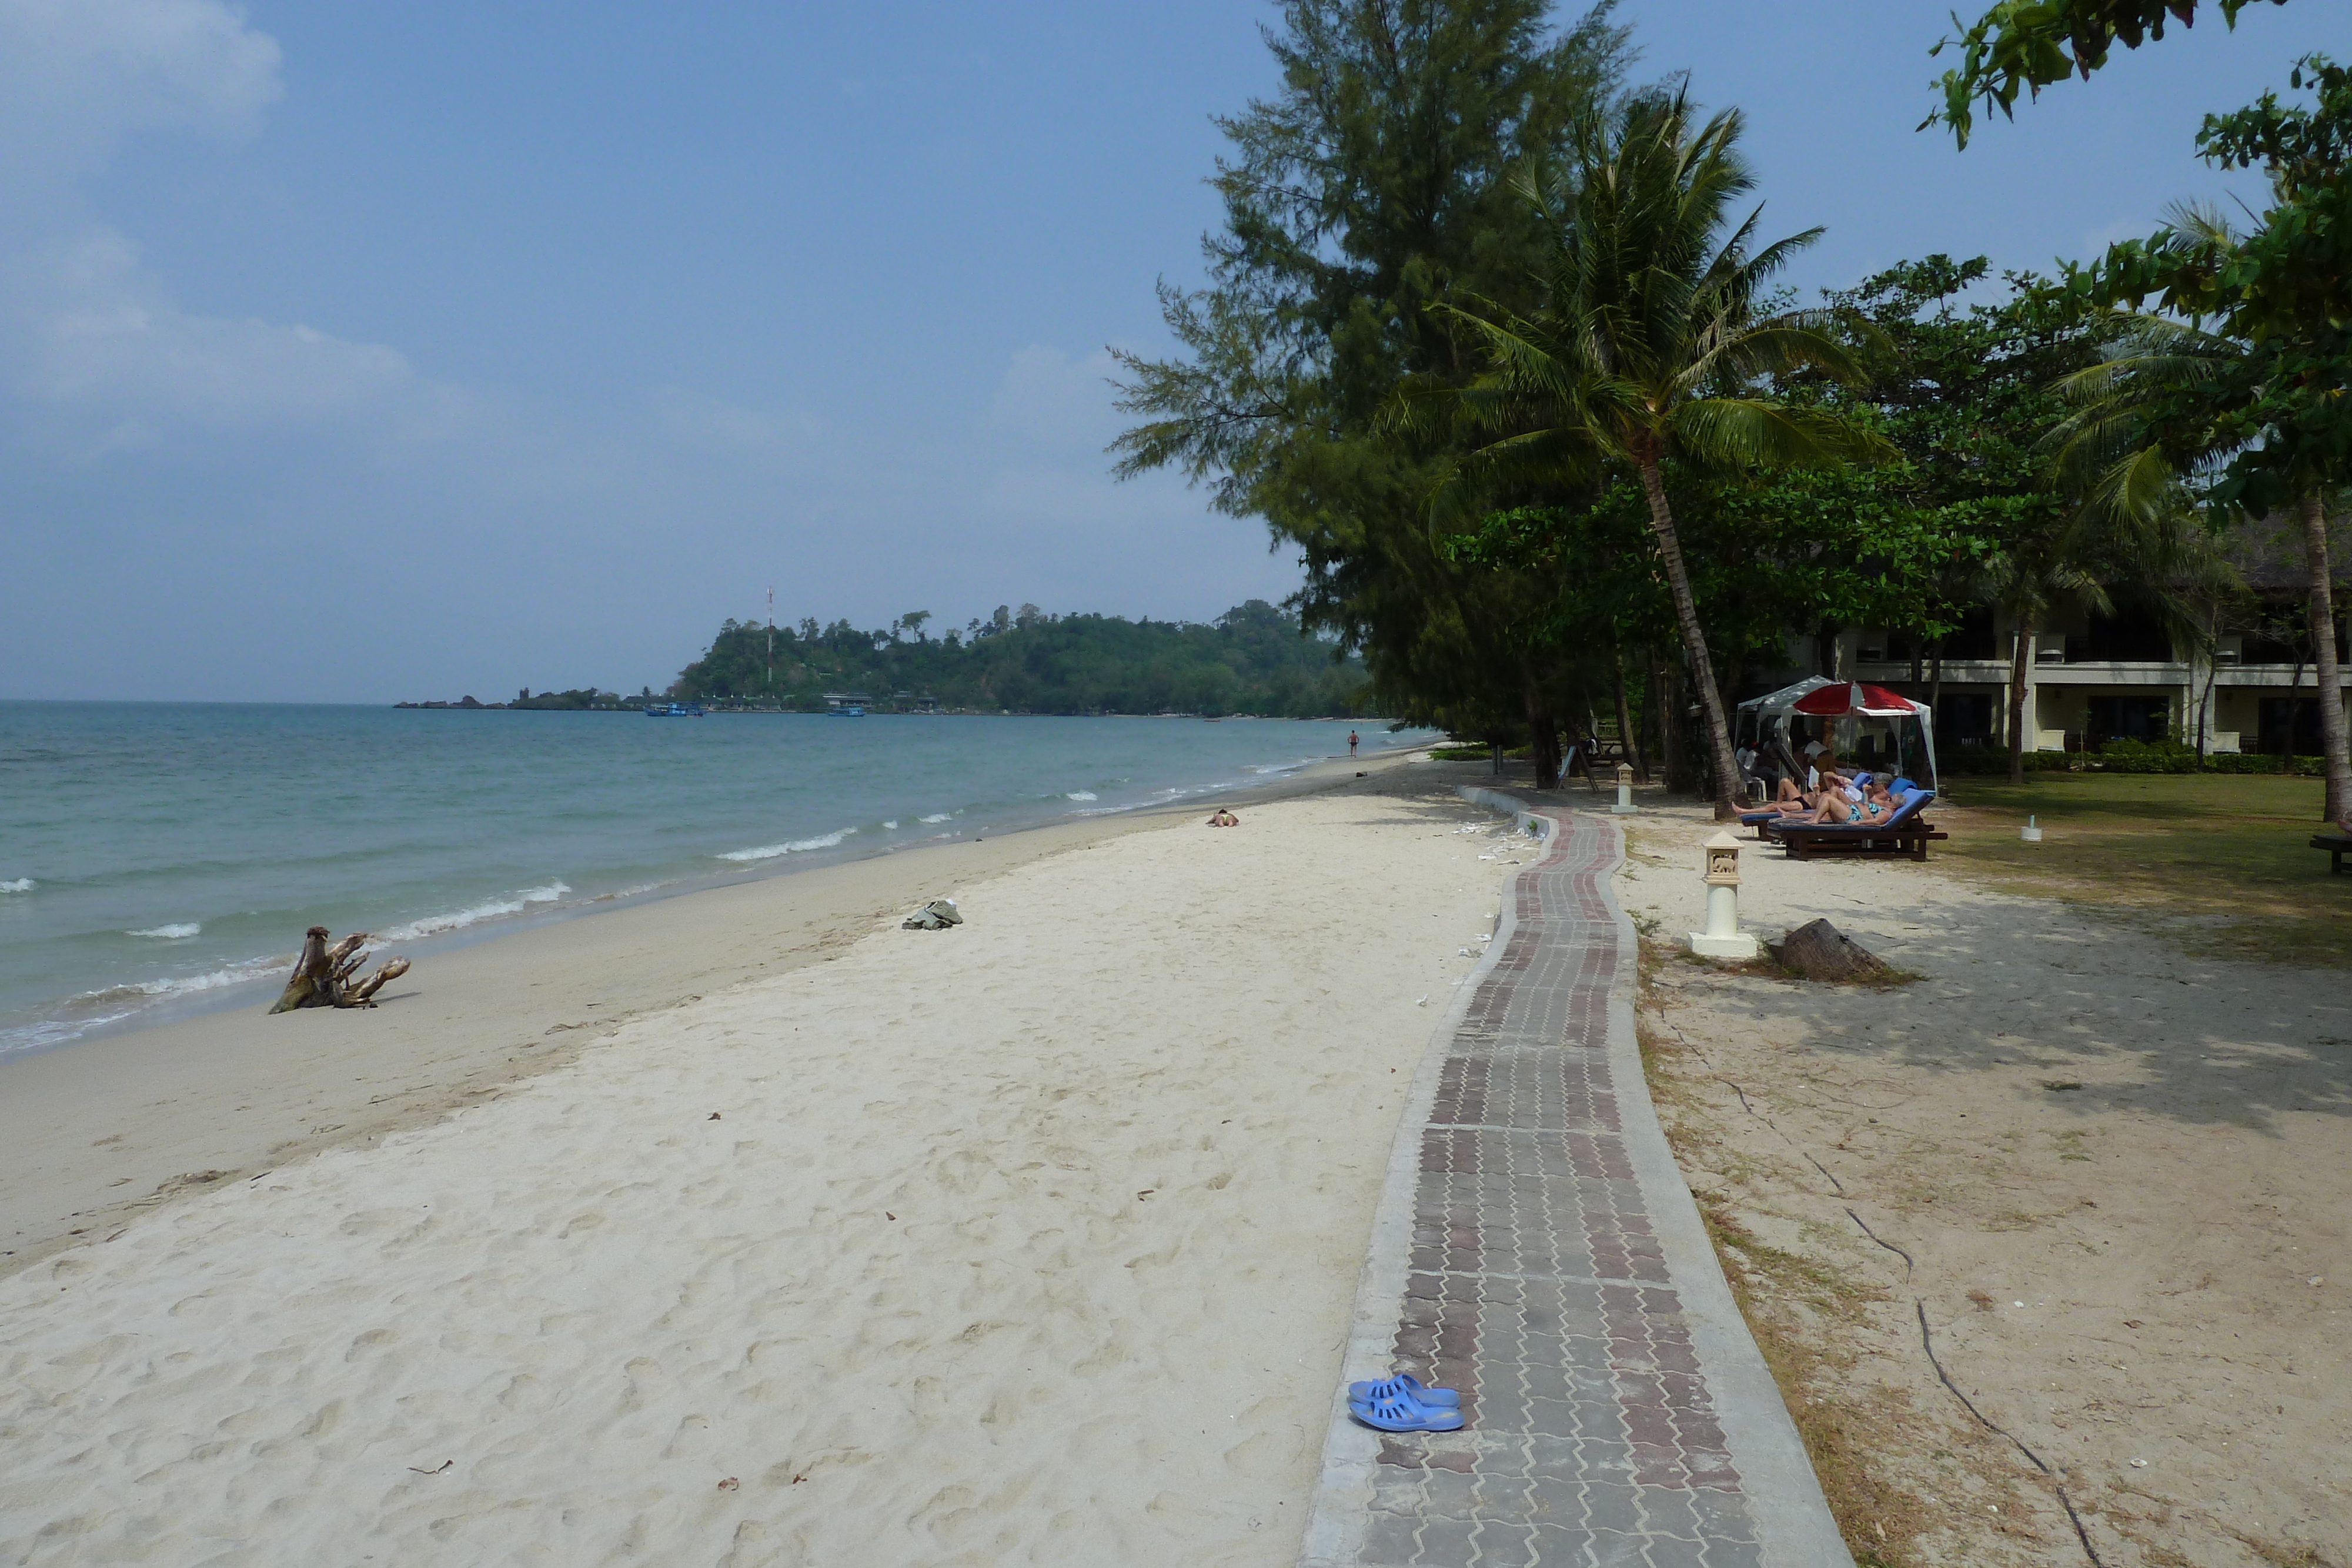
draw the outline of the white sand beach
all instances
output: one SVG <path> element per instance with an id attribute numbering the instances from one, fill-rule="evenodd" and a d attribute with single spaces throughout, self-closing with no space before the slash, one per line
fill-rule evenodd
<path id="1" fill-rule="evenodd" d="M 907 890 L 960 897 L 968 925 L 919 933 L 845 894 L 820 921 L 772 890 L 727 970 L 698 946 L 709 894 L 488 946 L 535 957 L 502 1002 L 486 978 L 469 980 L 471 1054 L 418 1061 L 420 1112 L 340 1147 L 292 1143 L 259 1173 L 119 1214 L 0 1282 L 0 1562 L 49 1564 L 922 1563 L 1276 1564 L 1295 1554 L 1372 1208 L 1405 1084 L 1496 907 L 1496 818 L 1454 800 L 1433 768 L 1408 768 L 1319 795 L 1246 808 L 1231 831 L 1185 821 L 1028 847 L 1019 865 L 932 864 Z M 424 964 L 381 1013 L 204 1021 L 207 1030 L 306 1029 L 321 1039 L 275 1092 L 370 1057 L 369 1030 L 431 1015 L 436 975 Z M 657 972 L 662 961 L 709 964 L 715 989 L 604 1023 L 596 965 Z M 67 1210 L 17 1163 L 12 1214 Z M 500 1062 L 570 1035 L 570 1059 L 525 1077 Z M 178 1156 L 118 1145 L 143 1179 Z M 94 1155 L 68 1172 L 76 1192 L 103 1186 Z"/>

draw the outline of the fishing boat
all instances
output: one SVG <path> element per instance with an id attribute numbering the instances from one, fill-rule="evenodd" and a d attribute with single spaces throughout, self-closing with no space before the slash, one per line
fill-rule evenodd
<path id="1" fill-rule="evenodd" d="M 646 716 L 656 717 L 677 716 L 705 716 L 705 711 L 699 704 L 672 702 L 666 705 L 657 703 L 646 706 L 644 710 Z"/>
<path id="2" fill-rule="evenodd" d="M 870 698 L 863 692 L 823 694 L 829 716 L 842 717 L 866 717 Z"/>

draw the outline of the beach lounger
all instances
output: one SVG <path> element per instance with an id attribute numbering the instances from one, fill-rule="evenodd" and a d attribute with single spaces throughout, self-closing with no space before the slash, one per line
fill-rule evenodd
<path id="1" fill-rule="evenodd" d="M 2352 836 L 2338 834 L 2317 834 L 2309 840 L 2310 847 L 2326 850 L 2330 853 L 2331 874 L 2343 873 L 2346 869 L 2346 857 L 2352 854 Z"/>
<path id="2" fill-rule="evenodd" d="M 1833 825 L 1822 824 L 1759 825 L 1759 833 L 1770 841 L 1781 842 L 1792 859 L 1806 859 L 1822 853 L 1899 855 L 1925 862 L 1929 841 L 1948 840 L 1949 835 L 1934 828 L 1922 815 L 1926 805 L 1935 799 L 1934 791 L 1921 789 L 1908 793 L 1894 814 L 1881 823 Z"/>

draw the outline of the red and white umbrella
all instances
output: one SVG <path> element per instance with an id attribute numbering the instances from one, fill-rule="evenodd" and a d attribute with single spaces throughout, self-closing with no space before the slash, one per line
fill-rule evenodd
<path id="1" fill-rule="evenodd" d="M 1929 712 L 1928 706 L 1877 686 L 1854 681 L 1827 684 L 1790 704 L 1791 711 L 1812 716 L 1911 717 Z"/>

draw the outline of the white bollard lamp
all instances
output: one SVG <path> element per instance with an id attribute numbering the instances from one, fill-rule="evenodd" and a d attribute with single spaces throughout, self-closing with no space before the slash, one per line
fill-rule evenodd
<path id="1" fill-rule="evenodd" d="M 1706 931 L 1688 933 L 1690 951 L 1703 957 L 1741 960 L 1755 959 L 1760 951 L 1757 938 L 1738 929 L 1737 892 L 1740 880 L 1738 869 L 1740 842 L 1729 833 L 1719 830 L 1703 847 L 1706 866 L 1704 880 L 1707 889 L 1707 916 Z"/>
<path id="2" fill-rule="evenodd" d="M 1638 809 L 1632 800 L 1632 792 L 1633 770 L 1630 764 L 1622 762 L 1616 766 L 1616 801 L 1612 810 L 1612 814 L 1629 814 L 1637 812 Z"/>

